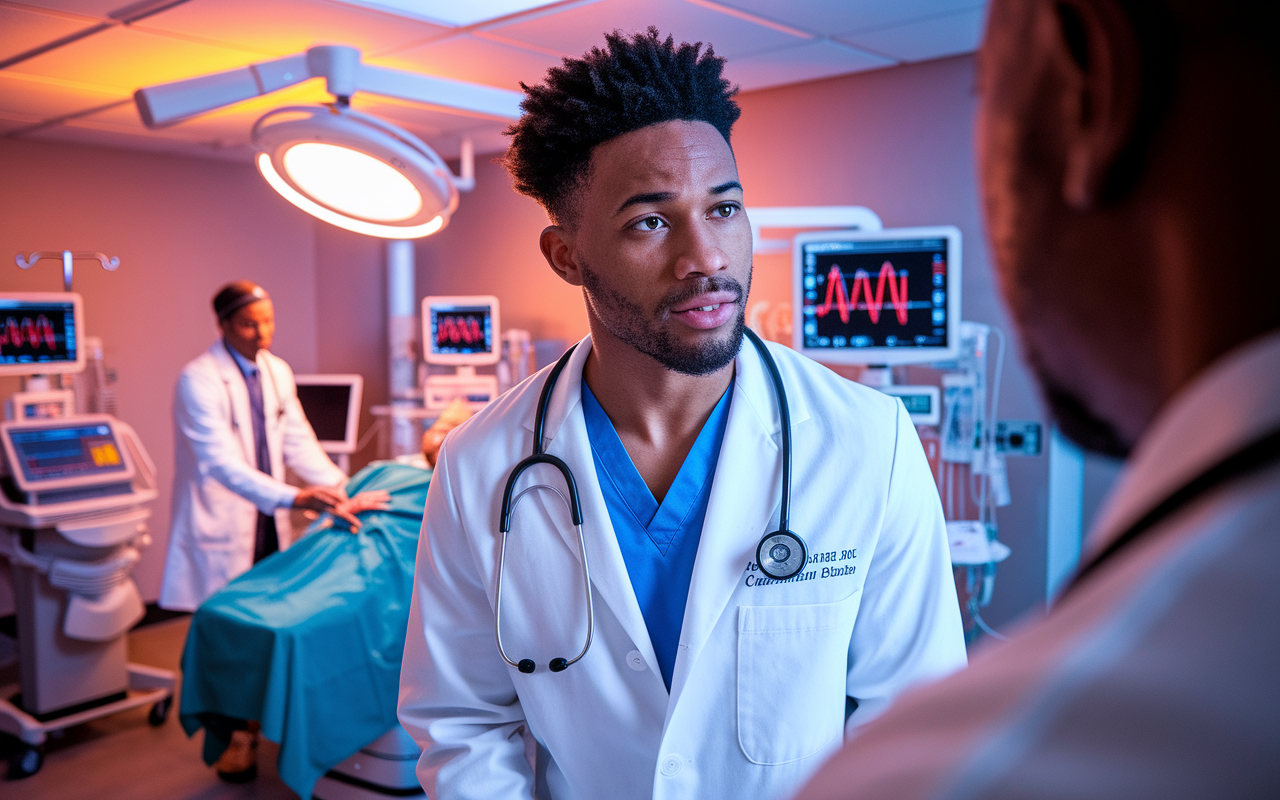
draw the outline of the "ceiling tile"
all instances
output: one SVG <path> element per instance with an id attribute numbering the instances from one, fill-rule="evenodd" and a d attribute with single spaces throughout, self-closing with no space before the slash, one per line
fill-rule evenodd
<path id="1" fill-rule="evenodd" d="M 237 45 L 283 56 L 299 52 L 314 44 L 345 44 L 359 48 L 367 55 L 398 48 L 446 35 L 449 28 L 369 10 L 317 0 L 195 0 L 146 19 L 134 27 Z"/>
<path id="2" fill-rule="evenodd" d="M 938 16 L 912 23 L 863 33 L 846 35 L 838 38 L 853 45 L 905 61 L 918 61 L 972 52 L 977 49 L 981 41 L 986 9 L 979 7 L 957 13 Z"/>
<path id="3" fill-rule="evenodd" d="M 742 10 L 820 35 L 831 35 L 893 25 L 980 5 L 984 0 L 808 0 L 783 3 L 776 0 L 715 0 L 724 5 Z"/>
<path id="4" fill-rule="evenodd" d="M 794 83 L 889 66 L 897 63 L 889 59 L 866 53 L 826 40 L 814 40 L 792 47 L 729 60 L 726 69 L 726 77 L 744 91 Z"/>
<path id="5" fill-rule="evenodd" d="M 32 80 L 8 71 L 0 71 L 0 110 L 34 116 L 42 120 L 70 114 L 128 98 L 127 93 L 99 91 L 62 85 L 52 85 L 47 82 Z"/>
<path id="6" fill-rule="evenodd" d="M 107 20 L 109 13 L 132 4 L 133 0 L 15 0 L 21 4 L 103 20 Z"/>
<path id="7" fill-rule="evenodd" d="M 14 72 L 86 82 L 131 92 L 137 88 L 240 67 L 263 59 L 263 55 L 241 50 L 186 41 L 141 31 L 132 26 L 114 28 L 35 57 L 11 68 Z"/>
<path id="8" fill-rule="evenodd" d="M 508 39 L 572 56 L 580 56 L 592 47 L 604 45 L 604 33 L 618 29 L 628 33 L 642 31 L 651 25 L 657 26 L 663 35 L 674 35 L 677 41 L 700 42 L 713 44 L 717 54 L 728 58 L 793 45 L 799 40 L 795 36 L 716 11 L 708 7 L 676 0 L 602 0 L 594 3 L 485 29 Z"/>
<path id="9" fill-rule="evenodd" d="M 66 125 L 40 131 L 24 138 L 73 144 L 161 153 L 181 156 L 250 163 L 254 152 L 246 146 L 222 148 L 205 143 L 190 142 L 86 125 Z"/>
<path id="10" fill-rule="evenodd" d="M 548 69 L 561 63 L 559 58 L 523 48 L 468 35 L 460 35 L 370 61 L 378 65 L 418 72 L 513 90 L 519 90 L 519 81 L 530 83 L 541 81 Z"/>
<path id="11" fill-rule="evenodd" d="M 33 11 L 26 11 L 7 6 L 0 6 L 0 60 L 11 57 L 77 32 L 93 25 L 92 21 L 71 19 Z"/>

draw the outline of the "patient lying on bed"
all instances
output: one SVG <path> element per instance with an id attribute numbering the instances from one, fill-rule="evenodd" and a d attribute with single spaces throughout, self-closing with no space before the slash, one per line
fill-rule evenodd
<path id="1" fill-rule="evenodd" d="M 319 518 L 291 548 L 266 558 L 204 603 L 193 616 L 182 660 L 181 722 L 189 736 L 205 727 L 204 759 L 215 764 L 235 737 L 240 748 L 256 729 L 280 745 L 278 768 L 282 779 L 302 797 L 310 797 L 314 782 L 328 770 L 397 724 L 396 702 L 416 550 L 431 471 L 392 462 L 375 462 L 353 476 L 346 489 L 352 495 L 382 490 L 389 496 L 385 503 L 358 501 L 351 507 L 363 524 L 354 535 L 346 522 L 329 514 Z M 424 439 L 428 464 L 432 463 L 444 434 L 434 427 Z M 248 780 L 257 771 L 250 752 L 248 766 L 222 776 Z M 468 415 L 455 408 L 437 423 L 451 429 Z"/>

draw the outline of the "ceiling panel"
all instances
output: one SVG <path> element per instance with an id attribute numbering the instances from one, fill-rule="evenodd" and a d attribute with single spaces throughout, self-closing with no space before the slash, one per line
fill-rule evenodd
<path id="1" fill-rule="evenodd" d="M 5 71 L 0 71 L 0 110 L 27 115 L 34 115 L 41 119 L 59 117 L 127 98 L 125 93 L 55 84 L 31 79 Z"/>
<path id="2" fill-rule="evenodd" d="M 263 59 L 264 54 L 161 36 L 138 30 L 134 27 L 117 27 L 78 41 L 23 62 L 9 69 L 15 72 L 86 82 L 131 92 L 143 86 L 167 82 L 243 66 Z"/>
<path id="3" fill-rule="evenodd" d="M 641 31 L 652 25 L 657 26 L 663 35 L 673 34 L 677 41 L 712 43 L 718 55 L 730 57 L 790 46 L 801 40 L 790 34 L 716 11 L 706 6 L 675 0 L 599 0 L 601 1 L 522 21 L 485 28 L 508 39 L 568 55 L 578 56 L 603 43 L 603 33 L 619 29 L 627 33 Z"/>
<path id="4" fill-rule="evenodd" d="M 300 52 L 314 44 L 344 44 L 356 47 L 369 54 L 400 48 L 448 34 L 450 29 L 424 22 L 317 0 L 195 0 L 137 23 L 138 28 L 228 43 L 281 55 Z"/>
<path id="5" fill-rule="evenodd" d="M 978 7 L 957 13 L 937 16 L 909 24 L 839 37 L 842 41 L 905 61 L 916 61 L 937 58 L 975 51 L 981 41 L 986 9 Z"/>
<path id="6" fill-rule="evenodd" d="M 0 60 L 5 59 L 89 27 L 96 23 L 88 20 L 80 20 L 37 12 L 18 9 L 11 6 L 0 6 L 0 31 L 4 31 L 0 38 Z"/>
<path id="7" fill-rule="evenodd" d="M 133 0 L 18 0 L 20 4 L 89 17 L 107 21 L 110 12 L 133 4 Z"/>
<path id="8" fill-rule="evenodd" d="M 779 2 L 775 0 L 713 0 L 720 4 L 742 10 L 817 34 L 829 35 L 889 26 L 940 14 L 982 5 L 984 0 L 808 0 L 804 2 Z"/>
<path id="9" fill-rule="evenodd" d="M 890 59 L 864 52 L 826 40 L 814 40 L 790 48 L 729 60 L 725 71 L 726 77 L 744 91 L 818 79 L 889 66 L 898 63 Z"/>
<path id="10" fill-rule="evenodd" d="M 373 60 L 379 65 L 451 78 L 513 90 L 519 90 L 519 81 L 530 83 L 541 81 L 548 69 L 560 63 L 560 58 L 523 48 L 468 35 L 460 35 Z"/>
<path id="11" fill-rule="evenodd" d="M 88 111 L 127 97 L 139 87 L 221 71 L 296 52 L 316 43 L 343 43 L 362 48 L 369 63 L 509 89 L 539 81 L 564 55 L 577 56 L 602 43 L 605 30 L 637 31 L 653 25 L 681 40 L 714 43 L 720 55 L 729 57 L 727 77 L 749 91 L 974 50 L 981 34 L 984 0 L 668 0 L 575 0 L 462 34 L 445 27 L 332 0 L 189 0 L 130 26 L 116 26 L 0 71 L 0 134 Z M 281 105 L 328 101 L 322 82 L 316 80 L 154 132 L 143 128 L 132 103 L 75 118 L 26 134 L 30 137 L 248 160 L 250 127 L 262 114 Z M 127 0 L 0 0 L 0 60 L 81 31 L 132 3 Z M 505 150 L 504 123 L 392 99 L 357 95 L 355 105 L 410 129 L 445 156 L 455 155 L 462 135 L 474 138 L 479 153 Z"/>

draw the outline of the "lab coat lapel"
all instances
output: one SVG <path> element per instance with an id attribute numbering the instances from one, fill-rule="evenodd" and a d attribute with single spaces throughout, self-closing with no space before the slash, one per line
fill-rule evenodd
<path id="1" fill-rule="evenodd" d="M 247 387 L 238 365 L 227 350 L 224 342 L 220 340 L 213 344 L 209 351 L 217 365 L 219 376 L 224 384 L 230 401 L 231 423 L 242 445 L 244 459 L 251 464 L 256 464 L 255 447 L 253 439 L 252 419 Z"/>
<path id="2" fill-rule="evenodd" d="M 564 460 L 573 472 L 579 494 L 583 519 L 583 530 L 592 585 L 622 626 L 656 675 L 661 673 L 642 613 L 636 600 L 599 483 L 581 406 L 581 384 L 583 367 L 591 346 L 589 335 L 581 341 L 558 379 L 549 403 L 544 433 L 544 451 Z M 576 530 L 563 525 L 558 532 L 576 559 L 579 552 Z M 533 418 L 531 414 L 525 421 L 525 428 L 533 430 Z"/>
<path id="3" fill-rule="evenodd" d="M 734 393 L 698 548 L 681 634 L 681 647 L 673 675 L 671 695 L 674 702 L 679 696 L 689 672 L 750 563 L 755 560 L 755 549 L 762 534 L 777 527 L 781 492 L 781 458 L 780 417 L 774 389 L 765 366 L 754 346 L 746 339 L 736 362 Z M 798 426 L 808 419 L 808 410 L 800 391 L 788 392 L 793 440 Z"/>

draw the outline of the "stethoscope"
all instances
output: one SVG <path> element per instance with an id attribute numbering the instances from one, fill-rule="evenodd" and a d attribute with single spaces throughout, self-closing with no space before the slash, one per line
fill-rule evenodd
<path id="1" fill-rule="evenodd" d="M 507 539 L 516 505 L 529 491 L 549 490 L 561 498 L 567 506 L 577 534 L 582 582 L 586 599 L 587 626 L 585 640 L 579 653 L 571 659 L 560 657 L 552 658 L 548 665 L 551 672 L 561 672 L 584 656 L 591 645 L 594 619 L 589 569 L 585 548 L 580 500 L 572 470 L 562 459 L 543 451 L 545 421 L 552 390 L 574 351 L 576 344 L 562 356 L 549 374 L 540 394 L 534 424 L 532 454 L 514 466 L 506 484 L 500 514 L 501 547 L 499 557 L 495 603 L 495 635 L 499 652 L 503 660 L 523 673 L 534 673 L 537 664 L 531 659 L 511 660 L 503 645 L 501 627 L 503 577 Z M 789 409 L 782 379 L 776 363 L 759 337 L 749 329 L 743 331 L 758 351 L 770 374 L 778 404 L 781 424 L 782 456 L 781 498 L 778 530 L 763 535 L 756 549 L 756 562 L 761 572 L 770 579 L 782 581 L 793 577 L 801 571 L 808 559 L 807 548 L 802 538 L 788 529 L 792 457 Z M 569 498 L 554 487 L 543 484 L 531 485 L 513 496 L 516 481 L 527 469 L 539 464 L 550 464 L 563 474 Z"/>

